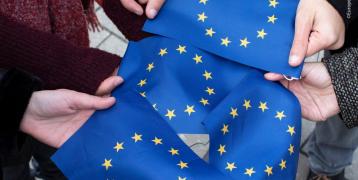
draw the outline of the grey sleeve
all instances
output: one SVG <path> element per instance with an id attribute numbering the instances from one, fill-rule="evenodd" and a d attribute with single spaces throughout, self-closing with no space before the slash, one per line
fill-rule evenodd
<path id="1" fill-rule="evenodd" d="M 358 48 L 356 47 L 346 49 L 343 53 L 333 55 L 327 58 L 324 58 L 322 62 L 324 63 L 331 77 L 334 88 L 337 98 L 338 103 L 340 108 L 340 114 L 345 124 L 348 128 L 352 128 L 358 126 Z"/>

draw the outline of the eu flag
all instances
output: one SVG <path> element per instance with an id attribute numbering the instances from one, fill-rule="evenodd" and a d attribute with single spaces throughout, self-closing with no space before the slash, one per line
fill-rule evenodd
<path id="1" fill-rule="evenodd" d="M 290 67 L 288 63 L 288 58 L 294 31 L 294 21 L 298 0 L 287 0 L 283 1 L 277 0 L 169 0 L 161 10 L 157 17 L 153 20 L 147 21 L 143 30 L 153 33 L 187 42 L 192 44 L 197 47 L 231 60 L 247 65 L 264 70 L 279 73 L 298 78 L 302 67 Z"/>
<path id="2" fill-rule="evenodd" d="M 130 42 L 119 73 L 125 79 L 125 83 L 114 91 L 114 95 L 118 100 L 117 104 L 109 110 L 96 112 L 86 124 L 54 155 L 53 160 L 69 179 L 75 179 L 245 179 L 249 177 L 256 179 L 272 178 L 277 179 L 294 179 L 297 167 L 298 152 L 296 152 L 300 139 L 300 107 L 296 98 L 280 84 L 267 81 L 263 78 L 263 71 L 237 63 L 199 49 L 187 43 L 160 36 L 156 36 L 137 42 Z M 190 150 L 179 138 L 175 133 L 208 133 L 211 141 L 209 163 L 205 163 Z"/>

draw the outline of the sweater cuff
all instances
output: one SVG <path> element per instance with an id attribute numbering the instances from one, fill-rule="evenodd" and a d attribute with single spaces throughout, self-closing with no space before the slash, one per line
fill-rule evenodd
<path id="1" fill-rule="evenodd" d="M 342 53 L 334 55 L 328 58 L 324 58 L 322 62 L 324 63 L 331 77 L 333 86 L 336 94 L 340 110 L 341 115 L 345 125 L 349 128 L 352 128 L 358 126 L 358 78 L 357 80 L 358 74 L 357 70 L 358 68 L 358 48 L 350 48 Z"/>
<path id="2" fill-rule="evenodd" d="M 2 118 L 0 129 L 0 137 L 10 137 L 15 135 L 18 133 L 21 120 L 26 109 L 33 92 L 41 89 L 41 82 L 38 78 L 31 75 L 25 72 L 16 69 L 12 69 L 7 72 L 4 76 L 0 83 L 0 110 Z"/>

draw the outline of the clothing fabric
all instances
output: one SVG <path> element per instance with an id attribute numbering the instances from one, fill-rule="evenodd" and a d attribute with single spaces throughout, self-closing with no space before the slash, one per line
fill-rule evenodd
<path id="1" fill-rule="evenodd" d="M 346 126 L 350 128 L 358 126 L 358 48 L 357 47 L 353 48 L 349 48 L 342 53 L 332 55 L 331 57 L 325 58 L 322 61 L 325 65 L 331 77 L 333 86 L 336 94 L 338 103 L 340 108 L 340 113 L 344 122 Z"/>
<path id="2" fill-rule="evenodd" d="M 308 154 L 309 164 L 312 171 L 317 174 L 321 174 L 329 176 L 333 176 L 338 174 L 343 171 L 345 167 L 349 166 L 352 162 L 353 154 L 355 150 L 358 146 L 358 128 L 348 129 L 342 122 L 339 116 L 335 116 L 330 118 L 326 121 L 317 123 L 315 128 L 309 139 L 308 144 Z"/>
<path id="3" fill-rule="evenodd" d="M 120 62 L 120 58 L 112 54 L 96 49 L 80 47 L 76 46 L 69 42 L 49 33 L 43 32 L 29 28 L 24 25 L 20 24 L 9 18 L 0 15 L 0 67 L 9 69 L 12 68 L 19 68 L 32 73 L 43 80 L 45 89 L 58 89 L 63 88 L 93 94 L 95 93 L 99 85 L 103 80 L 111 75 Z"/>
<path id="4" fill-rule="evenodd" d="M 354 20 L 358 17 L 358 0 L 328 0 L 328 1 L 339 13 L 343 19 L 345 23 L 346 27 L 347 26 Z"/>

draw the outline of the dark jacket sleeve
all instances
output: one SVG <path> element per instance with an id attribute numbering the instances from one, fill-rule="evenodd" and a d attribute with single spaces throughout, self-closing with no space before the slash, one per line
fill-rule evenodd
<path id="1" fill-rule="evenodd" d="M 18 68 L 30 72 L 40 78 L 44 83 L 44 89 L 56 89 L 63 88 L 93 94 L 95 93 L 100 83 L 113 73 L 114 69 L 119 66 L 120 61 L 120 57 L 114 55 L 97 49 L 77 47 L 66 41 L 54 35 L 34 30 L 16 22 L 0 14 L 0 68 L 7 68 L 5 69 Z"/>
<path id="2" fill-rule="evenodd" d="M 30 74 L 20 70 L 16 69 L 12 69 L 8 71 L 0 68 L 0 112 L 1 116 L 0 121 L 0 155 L 6 154 L 15 148 L 13 146 L 21 147 L 21 145 L 24 141 L 24 136 L 19 133 L 19 129 L 21 120 L 26 109 L 33 92 L 42 89 L 42 83 L 39 78 L 35 77 Z"/>
<path id="3" fill-rule="evenodd" d="M 358 17 L 358 0 L 328 0 L 333 7 L 337 10 L 343 19 L 345 23 L 346 27 Z"/>
<path id="4" fill-rule="evenodd" d="M 356 47 L 346 49 L 343 53 L 335 54 L 327 58 L 323 58 L 323 62 L 328 70 L 329 74 L 330 74 L 336 95 L 340 110 L 340 114 L 344 122 L 347 127 L 352 128 L 358 126 L 358 48 Z"/>

